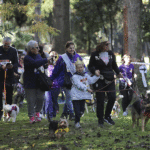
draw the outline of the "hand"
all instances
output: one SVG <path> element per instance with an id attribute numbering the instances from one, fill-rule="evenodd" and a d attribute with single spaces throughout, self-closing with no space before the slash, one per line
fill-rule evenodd
<path id="1" fill-rule="evenodd" d="M 96 76 L 100 76 L 100 71 L 98 70 L 96 70 L 95 73 Z"/>
<path id="2" fill-rule="evenodd" d="M 87 89 L 88 92 L 92 93 L 94 91 L 91 89 Z"/>
<path id="3" fill-rule="evenodd" d="M 6 69 L 6 65 L 2 65 L 2 69 L 5 70 Z"/>
<path id="4" fill-rule="evenodd" d="M 123 76 L 121 72 L 116 76 L 119 78 L 123 78 Z"/>

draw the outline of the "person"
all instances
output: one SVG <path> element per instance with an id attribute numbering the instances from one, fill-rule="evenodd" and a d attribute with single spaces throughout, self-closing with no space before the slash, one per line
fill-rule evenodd
<path id="1" fill-rule="evenodd" d="M 16 49 L 10 46 L 11 42 L 11 38 L 7 37 L 6 36 L 3 40 L 3 44 L 4 45 L 0 46 L 0 121 L 3 113 L 1 110 L 3 109 L 3 100 L 2 102 L 3 93 L 2 95 L 4 88 L 4 81 L 6 81 L 5 84 L 6 91 L 4 91 L 6 95 L 6 103 L 11 105 L 12 103 L 13 88 L 14 78 L 14 72 L 17 72 L 18 64 L 17 53 Z M 3 74 L 6 73 L 5 75 Z"/>
<path id="2" fill-rule="evenodd" d="M 75 52 L 75 46 L 73 42 L 72 41 L 68 41 L 66 44 L 65 49 L 66 47 L 66 53 L 58 57 L 60 58 L 57 61 L 51 76 L 50 77 L 53 82 L 55 78 L 60 86 L 61 88 L 62 86 L 66 96 L 66 101 L 64 105 L 63 112 L 60 118 L 67 117 L 68 113 L 68 109 L 69 110 L 69 114 L 70 120 L 74 120 L 74 115 L 73 106 L 71 98 L 71 93 L 70 95 L 71 88 L 64 87 L 64 79 L 65 73 L 66 71 L 69 76 L 69 80 L 75 72 L 76 72 L 74 64 L 77 60 L 78 56 L 79 57 L 81 61 L 82 60 L 81 56 Z"/>
<path id="3" fill-rule="evenodd" d="M 24 58 L 24 72 L 23 76 L 24 86 L 27 102 L 28 109 L 28 113 L 29 119 L 31 124 L 37 121 L 37 122 L 41 121 L 40 114 L 39 112 L 41 111 L 43 105 L 44 99 L 44 94 L 45 92 L 41 90 L 39 86 L 38 87 L 37 78 L 37 69 L 40 69 L 42 72 L 44 69 L 44 65 L 49 62 L 51 58 L 42 58 L 39 53 L 38 51 L 39 51 L 38 43 L 36 41 L 32 40 L 28 42 L 27 47 L 27 54 Z"/>
<path id="4" fill-rule="evenodd" d="M 16 76 L 16 88 L 17 94 L 15 96 L 14 100 L 14 104 L 17 104 L 18 103 L 18 99 L 20 99 L 19 104 L 19 108 L 22 108 L 23 106 L 23 101 L 25 97 L 25 91 L 23 87 L 23 84 L 19 81 L 20 79 L 19 80 L 20 77 L 22 73 L 23 75 L 24 69 L 24 59 L 25 55 L 23 54 L 22 54 L 20 56 L 18 68 L 18 74 L 14 75 Z M 18 77 L 19 75 L 19 78 Z"/>
<path id="5" fill-rule="evenodd" d="M 46 97 L 44 107 L 44 114 L 47 114 L 47 117 L 50 122 L 54 116 L 55 117 L 56 117 L 56 113 L 59 108 L 57 100 L 58 98 L 58 96 L 60 92 L 60 86 L 57 81 L 56 78 L 54 81 L 53 79 L 53 84 L 50 90 L 50 92 L 49 90 L 47 94 L 46 92 Z M 48 75 L 50 78 L 50 74 L 51 75 L 55 65 L 56 65 L 56 62 L 58 58 L 59 57 L 57 52 L 56 51 L 52 51 L 50 54 L 51 58 L 52 58 L 50 62 L 51 63 L 48 67 Z"/>
<path id="6" fill-rule="evenodd" d="M 82 115 L 83 113 L 84 115 L 85 105 L 85 100 L 90 100 L 92 98 L 91 93 L 93 92 L 91 88 L 90 90 L 90 84 L 92 84 L 96 82 L 100 77 L 101 76 L 95 76 L 95 75 L 92 77 L 86 73 L 85 73 L 84 69 L 84 65 L 83 61 L 80 61 L 78 57 L 76 63 L 75 61 L 76 71 L 72 77 L 72 82 L 73 84 L 71 90 L 71 96 L 73 101 L 73 105 L 75 113 L 75 128 L 80 128 L 80 119 Z M 99 70 L 98 73 L 99 75 Z"/>
<path id="7" fill-rule="evenodd" d="M 96 48 L 96 51 L 92 53 L 90 59 L 88 67 L 89 70 L 92 74 L 99 75 L 99 70 L 102 76 L 103 74 L 103 79 L 99 79 L 93 86 L 93 87 L 96 91 L 97 106 L 96 114 L 97 112 L 98 123 L 100 127 L 103 127 L 104 125 L 104 121 L 111 125 L 114 125 L 115 123 L 111 118 L 110 114 L 111 114 L 112 109 L 116 98 L 115 85 L 114 76 L 114 72 L 112 71 L 115 71 L 119 78 L 121 75 L 121 74 L 118 67 L 116 63 L 115 56 L 113 52 L 109 50 L 109 45 L 108 41 L 103 41 L 105 42 L 101 42 Z M 105 116 L 104 113 L 104 105 L 105 93 L 107 93 L 108 99 L 108 100 L 105 111 Z M 104 91 L 109 91 L 107 92 L 102 92 Z"/>
<path id="8" fill-rule="evenodd" d="M 127 116 L 128 112 L 127 113 L 127 108 L 128 106 L 131 102 L 133 94 L 133 90 L 130 90 L 130 85 L 131 87 L 134 80 L 134 65 L 130 63 L 131 61 L 131 57 L 129 55 L 125 54 L 122 59 L 123 63 L 120 67 L 119 65 L 119 69 L 123 76 L 123 78 L 120 78 L 119 83 L 119 90 L 122 90 L 119 92 L 123 95 L 122 102 L 123 116 Z"/>

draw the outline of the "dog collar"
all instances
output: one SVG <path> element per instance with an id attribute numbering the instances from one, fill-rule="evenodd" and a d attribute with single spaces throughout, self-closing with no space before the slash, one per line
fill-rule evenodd
<path id="1" fill-rule="evenodd" d="M 63 129 L 57 129 L 55 132 L 56 135 L 59 131 L 61 132 L 66 131 L 64 132 L 69 132 L 69 128 L 65 128 Z"/>

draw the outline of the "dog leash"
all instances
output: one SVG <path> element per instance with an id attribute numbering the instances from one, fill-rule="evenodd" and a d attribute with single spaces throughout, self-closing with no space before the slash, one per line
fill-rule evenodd
<path id="1" fill-rule="evenodd" d="M 5 68 L 4 73 L 4 93 L 5 105 L 7 105 L 6 96 L 6 82 L 7 70 Z"/>

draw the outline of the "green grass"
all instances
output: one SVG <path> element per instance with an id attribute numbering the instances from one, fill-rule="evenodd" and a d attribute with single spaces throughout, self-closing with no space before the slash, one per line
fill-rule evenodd
<path id="1" fill-rule="evenodd" d="M 8 149 L 15 150 L 26 150 L 24 149 L 39 150 L 41 149 L 46 150 L 59 150 L 63 146 L 64 146 L 71 150 L 101 150 L 110 149 L 114 150 L 121 149 L 150 149 L 150 125 L 148 122 L 145 133 L 141 131 L 141 124 L 139 128 L 132 129 L 132 123 L 130 113 L 127 117 L 123 117 L 121 112 L 118 119 L 114 119 L 116 124 L 112 126 L 105 123 L 104 125 L 104 129 L 98 127 L 97 118 L 95 112 L 91 112 L 87 115 L 86 111 L 84 117 L 81 118 L 81 123 L 82 129 L 78 129 L 78 130 L 74 128 L 74 121 L 69 122 L 69 127 L 70 131 L 65 134 L 65 138 L 55 139 L 50 138 L 49 135 L 48 125 L 49 125 L 48 121 L 44 119 L 39 123 L 29 124 L 29 119 L 27 115 L 27 107 L 25 103 L 24 108 L 20 109 L 20 112 L 15 123 L 9 122 L 8 123 L 0 122 L 0 150 Z M 57 115 L 56 120 L 59 120 L 62 110 L 63 105 L 60 105 L 60 113 Z"/>

